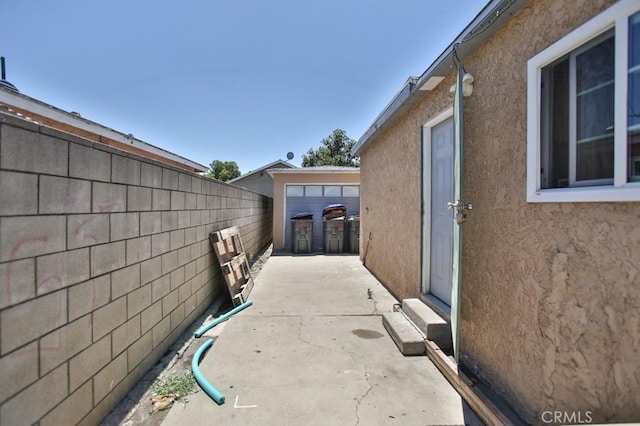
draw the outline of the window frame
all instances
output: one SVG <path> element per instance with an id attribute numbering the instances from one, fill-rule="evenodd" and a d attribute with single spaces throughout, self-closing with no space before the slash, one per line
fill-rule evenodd
<path id="1" fill-rule="evenodd" d="M 567 202 L 640 201 L 640 182 L 628 181 L 627 174 L 629 166 L 627 132 L 628 45 L 629 17 L 640 10 L 640 4 L 635 0 L 622 0 L 571 32 L 527 61 L 527 202 Z M 614 129 L 624 129 L 614 131 L 614 174 L 613 183 L 608 185 L 542 189 L 540 176 L 542 151 L 541 107 L 542 97 L 541 85 L 542 77 L 542 69 L 567 55 L 572 54 L 611 29 L 614 29 L 615 41 Z M 575 163 L 568 166 L 575 168 Z"/>

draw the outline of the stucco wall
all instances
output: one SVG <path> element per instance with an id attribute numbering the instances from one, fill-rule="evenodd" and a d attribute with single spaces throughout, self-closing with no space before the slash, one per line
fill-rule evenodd
<path id="1" fill-rule="evenodd" d="M 421 138 L 422 126 L 428 121 L 436 117 L 452 106 L 452 99 L 449 95 L 449 87 L 453 82 L 452 77 L 443 82 L 424 99 L 365 148 L 361 155 L 361 257 L 366 265 L 389 289 L 398 299 L 419 297 L 421 290 L 421 270 L 422 182 L 421 165 L 422 161 Z"/>
<path id="2" fill-rule="evenodd" d="M 504 395 L 526 420 L 539 424 L 542 411 L 591 412 L 595 421 L 638 421 L 640 410 L 640 281 L 640 203 L 526 203 L 526 60 L 613 3 L 609 1 L 580 2 L 552 0 L 531 1 L 473 55 L 463 60 L 466 70 L 475 76 L 474 93 L 465 103 L 465 196 L 475 206 L 464 226 L 462 322 L 462 361 Z M 367 215 L 366 206 L 383 207 L 388 193 L 377 189 L 396 185 L 404 190 L 392 198 L 394 203 L 410 203 L 419 187 L 416 161 L 398 158 L 405 148 L 417 156 L 420 126 L 453 103 L 443 94 L 453 82 L 452 76 L 407 113 L 405 118 L 375 141 L 361 154 L 363 238 L 371 231 L 373 236 L 401 234 L 408 225 L 414 232 L 405 234 L 401 245 L 414 254 L 396 256 L 397 264 L 384 263 L 380 246 L 372 243 L 366 265 L 404 298 L 419 293 L 419 207 L 415 204 L 400 224 L 387 217 Z M 411 283 L 404 283 L 396 277 L 404 270 L 412 271 Z M 397 171 L 397 175 L 377 170 L 384 164 Z"/>
<path id="3" fill-rule="evenodd" d="M 360 256 L 364 263 L 390 290 L 399 299 L 418 296 L 420 287 L 420 252 L 421 218 L 416 212 L 420 212 L 421 200 L 420 165 L 421 161 L 420 138 L 420 126 L 414 114 L 409 114 L 381 136 L 380 142 L 370 145 L 361 155 L 361 219 Z"/>
<path id="4" fill-rule="evenodd" d="M 285 221 L 290 219 L 284 217 L 285 187 L 286 184 L 330 184 L 334 183 L 347 184 L 360 184 L 360 178 L 358 173 L 302 173 L 290 173 L 274 174 L 273 221 L 273 243 L 274 251 L 280 251 L 284 250 L 284 229 Z"/>
<path id="5" fill-rule="evenodd" d="M 169 348 L 190 323 L 226 288 L 207 235 L 212 231 L 234 225 L 239 225 L 244 244 L 250 258 L 271 241 L 272 205 L 270 198 L 211 180 L 5 114 L 0 114 L 0 384 L 0 425 L 38 423 L 44 425 L 98 424 Z"/>

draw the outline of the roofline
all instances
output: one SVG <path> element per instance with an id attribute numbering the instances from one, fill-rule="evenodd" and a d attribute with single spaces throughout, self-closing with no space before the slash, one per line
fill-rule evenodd
<path id="1" fill-rule="evenodd" d="M 21 93 L 0 87 L 0 103 L 4 103 L 9 107 L 19 108 L 33 113 L 77 128 L 94 134 L 108 138 L 120 143 L 142 150 L 184 165 L 193 169 L 199 172 L 206 172 L 209 168 L 186 158 L 140 140 L 130 135 L 125 134 L 105 126 L 66 111 Z"/>
<path id="2" fill-rule="evenodd" d="M 473 53 L 482 43 L 488 39 L 519 10 L 530 0 L 491 0 L 422 74 L 418 77 L 410 77 L 391 101 L 376 118 L 354 146 L 350 152 L 357 157 L 374 137 L 394 122 L 400 116 L 415 104 L 429 91 L 434 89 L 453 70 L 453 52 L 455 47 L 458 56 L 461 60 Z M 433 77 L 437 77 L 436 79 L 429 81 Z"/>
<path id="3" fill-rule="evenodd" d="M 279 163 L 283 163 L 288 165 L 290 169 L 291 168 L 296 168 L 298 167 L 292 164 L 291 164 L 284 160 L 278 160 L 274 161 L 271 163 L 261 167 L 255 170 L 250 171 L 240 176 L 227 181 L 227 183 L 233 183 L 233 182 L 252 175 L 264 170 L 268 169 L 275 165 Z"/>
<path id="4" fill-rule="evenodd" d="M 289 169 L 270 169 L 266 171 L 272 176 L 275 174 L 360 174 L 360 168 L 329 169 L 315 168 L 311 168 L 299 167 L 301 168 Z"/>

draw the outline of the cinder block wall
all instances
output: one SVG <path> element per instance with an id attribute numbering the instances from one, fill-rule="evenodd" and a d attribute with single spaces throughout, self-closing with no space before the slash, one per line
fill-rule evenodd
<path id="1" fill-rule="evenodd" d="M 226 288 L 207 237 L 211 231 L 235 225 L 240 227 L 246 251 L 251 259 L 272 240 L 272 199 L 103 146 L 6 114 L 0 116 L 0 425 L 34 424 L 47 425 L 97 424 L 142 377 L 195 318 Z"/>

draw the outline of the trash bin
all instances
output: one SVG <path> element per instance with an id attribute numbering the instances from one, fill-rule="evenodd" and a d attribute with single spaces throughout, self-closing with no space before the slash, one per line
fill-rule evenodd
<path id="1" fill-rule="evenodd" d="M 344 218 L 339 218 L 337 219 L 323 219 L 324 235 L 324 253 L 342 253 L 344 249 L 345 222 Z"/>
<path id="2" fill-rule="evenodd" d="M 296 254 L 305 254 L 312 253 L 313 249 L 313 215 L 309 213 L 303 213 L 301 214 L 295 215 L 291 218 L 292 234 L 292 252 Z"/>
<path id="3" fill-rule="evenodd" d="M 360 220 L 359 216 L 353 216 L 348 219 L 349 247 L 351 253 L 359 253 L 360 228 Z"/>
<path id="4" fill-rule="evenodd" d="M 331 204 L 323 207 L 323 219 L 344 219 L 347 214 L 347 209 L 345 205 L 339 204 Z"/>
<path id="5" fill-rule="evenodd" d="M 323 210 L 323 243 L 324 253 L 341 253 L 344 251 L 345 227 L 345 221 L 347 213 L 347 207 L 341 204 L 332 204 L 324 207 Z"/>

